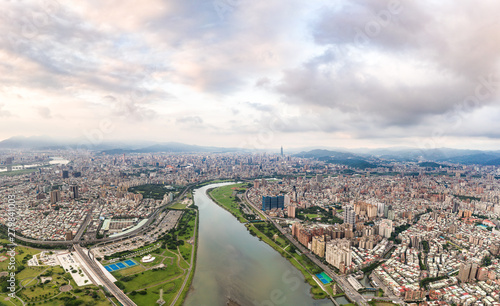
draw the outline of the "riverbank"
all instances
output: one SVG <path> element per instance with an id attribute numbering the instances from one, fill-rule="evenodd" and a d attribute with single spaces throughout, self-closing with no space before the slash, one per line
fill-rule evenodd
<path id="1" fill-rule="evenodd" d="M 232 194 L 236 193 L 240 190 L 246 190 L 247 183 L 239 183 L 237 184 L 224 186 L 216 188 L 211 188 L 207 190 L 207 194 L 215 203 L 223 208 L 229 212 L 235 217 L 242 223 L 248 222 L 248 216 L 244 216 L 244 212 L 240 208 L 240 206 L 236 199 L 238 198 Z"/>
<path id="2" fill-rule="evenodd" d="M 183 305 L 185 299 L 186 299 L 191 287 L 192 282 L 195 274 L 195 270 L 197 259 L 198 246 L 199 232 L 199 211 L 197 210 L 196 226 L 195 230 L 194 247 L 192 255 L 192 263 L 190 269 L 190 273 L 183 289 L 178 300 L 175 304 L 176 305 Z"/>
<path id="3" fill-rule="evenodd" d="M 229 212 L 242 223 L 246 223 L 246 227 L 249 232 L 270 246 L 286 259 L 296 268 L 301 272 L 305 280 L 311 287 L 310 292 L 314 299 L 325 299 L 332 295 L 331 284 L 327 285 L 320 285 L 313 275 L 323 271 L 305 256 L 296 252 L 293 244 L 276 229 L 272 223 L 264 220 L 260 222 L 252 223 L 247 223 L 249 221 L 243 217 L 243 213 L 240 208 L 240 204 L 234 195 L 234 191 L 247 184 L 243 183 L 214 188 L 207 190 L 207 194 L 215 203 Z"/>

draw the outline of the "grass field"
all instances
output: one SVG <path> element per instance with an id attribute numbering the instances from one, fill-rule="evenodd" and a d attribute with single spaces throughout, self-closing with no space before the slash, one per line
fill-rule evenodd
<path id="1" fill-rule="evenodd" d="M 18 170 L 12 171 L 8 171 L 10 172 L 4 171 L 0 172 L 0 176 L 13 176 L 27 174 L 37 171 L 38 171 L 38 168 L 31 168 L 29 169 Z"/>
<path id="2" fill-rule="evenodd" d="M 24 305 L 18 300 L 20 299 L 13 299 L 9 298 L 7 294 L 5 293 L 0 293 L 0 303 L 3 303 L 1 305 L 5 305 L 20 306 Z"/>
<path id="3" fill-rule="evenodd" d="M 183 278 L 179 278 L 173 281 L 163 284 L 158 285 L 147 289 L 147 294 L 145 295 L 138 293 L 134 295 L 128 295 L 137 305 L 157 305 L 156 302 L 159 298 L 160 289 L 163 289 L 163 300 L 167 303 L 164 305 L 170 305 L 171 302 L 175 297 L 183 282 Z"/>
<path id="4" fill-rule="evenodd" d="M 195 230 L 196 234 L 195 238 L 195 242 L 192 256 L 194 257 L 193 261 L 193 265 L 189 275 L 188 274 L 188 279 L 184 288 L 182 292 L 181 293 L 180 297 L 177 301 L 175 305 L 182 305 L 190 289 L 194 276 L 194 272 L 196 264 L 197 256 L 198 235 L 199 219 L 197 219 L 196 227 Z"/>
<path id="5" fill-rule="evenodd" d="M 78 289 L 76 293 L 75 290 L 70 292 L 57 294 L 57 297 L 41 302 L 41 304 L 37 304 L 35 305 L 51 306 L 55 306 L 68 305 L 69 301 L 74 300 L 83 301 L 82 305 L 106 306 L 110 306 L 111 304 L 105 297 L 98 287 L 92 286 L 87 286 Z"/>
<path id="6" fill-rule="evenodd" d="M 23 246 L 18 245 L 15 249 L 16 253 L 17 253 L 15 257 L 17 266 L 22 264 L 22 260 L 26 257 L 31 257 L 32 255 L 40 253 L 41 251 L 39 250 Z M 6 271 L 8 268 L 8 260 L 4 260 L 6 261 L 0 262 L 0 271 Z M 11 257 L 5 254 L 11 248 L 7 247 L 3 247 L 5 248 L 1 251 L 0 250 L 0 255 L 3 255 L 9 257 Z M 9 243 L 7 240 L 1 238 L 0 243 L 5 244 L 5 245 Z"/>
<path id="7" fill-rule="evenodd" d="M 26 302 L 42 301 L 53 298 L 60 293 L 59 288 L 64 285 L 68 284 L 68 280 L 65 276 L 65 272 L 62 268 L 57 266 L 58 267 L 36 267 L 34 268 L 28 267 L 20 273 L 18 275 L 18 279 L 21 280 L 27 278 L 24 276 L 29 275 L 28 281 L 41 274 L 47 274 L 51 276 L 52 280 L 45 284 L 39 283 L 35 280 L 30 283 L 29 287 L 25 288 L 18 292 L 18 296 Z M 29 273 L 25 273 L 28 269 Z M 26 284 L 22 280 L 21 283 Z M 77 286 L 73 285 L 74 289 Z"/>
<path id="8" fill-rule="evenodd" d="M 241 223 L 247 222 L 239 208 L 239 204 L 236 199 L 232 195 L 234 191 L 238 190 L 247 190 L 241 187 L 248 184 L 244 183 L 241 183 L 239 184 L 235 184 L 224 186 L 219 187 L 214 189 L 209 192 L 209 194 L 215 202 L 227 210 L 237 218 Z"/>
<path id="9" fill-rule="evenodd" d="M 305 214 L 305 217 L 306 215 L 309 219 L 313 219 L 322 217 L 321 215 L 315 214 Z"/>
<path id="10" fill-rule="evenodd" d="M 43 271 L 47 269 L 47 267 L 32 267 L 26 266 L 24 270 L 17 274 L 16 277 L 19 279 L 32 278 L 37 276 Z"/>
<path id="11" fill-rule="evenodd" d="M 116 272 L 113 273 L 117 275 L 115 276 L 127 276 L 139 273 L 145 271 L 145 268 L 140 265 L 139 265 L 125 269 L 120 270 Z"/>
<path id="12" fill-rule="evenodd" d="M 186 208 L 187 204 L 183 204 L 179 202 L 180 203 L 176 203 L 173 205 L 168 207 L 168 208 L 173 209 L 175 209 L 182 210 Z"/>
<path id="13" fill-rule="evenodd" d="M 126 293 L 139 290 L 149 286 L 154 285 L 160 281 L 158 280 L 167 280 L 178 275 L 182 274 L 182 270 L 176 265 L 169 265 L 162 269 L 150 270 L 141 272 L 138 274 L 131 280 L 124 282 L 125 288 Z"/>

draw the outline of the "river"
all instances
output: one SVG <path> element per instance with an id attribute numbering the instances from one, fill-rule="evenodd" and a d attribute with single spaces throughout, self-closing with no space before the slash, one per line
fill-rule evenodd
<path id="1" fill-rule="evenodd" d="M 221 183 L 205 186 L 194 191 L 194 200 L 200 211 L 198 253 L 195 273 L 192 285 L 184 305 L 192 306 L 255 305 L 269 306 L 280 305 L 314 305 L 321 306 L 334 304 L 329 300 L 314 300 L 309 293 L 311 287 L 305 282 L 301 273 L 275 250 L 249 233 L 243 224 L 238 222 L 236 218 L 213 202 L 206 194 L 206 190 L 214 187 L 227 185 L 232 183 Z"/>

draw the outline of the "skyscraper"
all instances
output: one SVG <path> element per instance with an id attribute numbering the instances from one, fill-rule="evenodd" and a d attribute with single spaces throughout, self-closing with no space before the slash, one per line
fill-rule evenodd
<path id="1" fill-rule="evenodd" d="M 75 199 L 79 197 L 78 188 L 78 186 L 76 185 L 71 185 L 70 188 L 70 190 L 72 194 L 72 198 Z"/>
<path id="2" fill-rule="evenodd" d="M 51 190 L 50 196 L 50 200 L 51 204 L 54 204 L 61 200 L 61 194 L 59 190 L 53 190 L 52 192 Z"/>
<path id="3" fill-rule="evenodd" d="M 283 146 L 281 146 L 281 157 L 285 156 L 284 155 L 283 150 Z"/>
<path id="4" fill-rule="evenodd" d="M 344 223 L 349 224 L 351 224 L 353 227 L 354 229 L 356 218 L 356 214 L 353 208 L 354 207 L 349 206 L 345 208 L 344 213 Z"/>
<path id="5" fill-rule="evenodd" d="M 281 195 L 279 196 L 273 196 L 275 197 L 267 196 L 263 196 L 262 199 L 262 209 L 263 211 L 275 209 L 284 209 L 285 197 L 286 196 Z"/>

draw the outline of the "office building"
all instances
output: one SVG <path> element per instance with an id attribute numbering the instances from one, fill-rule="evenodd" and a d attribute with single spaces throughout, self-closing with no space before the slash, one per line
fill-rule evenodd
<path id="1" fill-rule="evenodd" d="M 284 209 L 285 197 L 283 196 L 272 196 L 274 197 L 268 196 L 263 196 L 262 199 L 262 209 L 263 211 L 275 209 Z"/>
<path id="2" fill-rule="evenodd" d="M 78 189 L 78 186 L 76 185 L 71 185 L 70 188 L 71 196 L 74 200 L 75 199 L 79 197 Z"/>
<path id="3" fill-rule="evenodd" d="M 50 200 L 51 204 L 54 204 L 60 201 L 61 199 L 61 192 L 58 190 L 54 190 L 50 192 Z"/>

